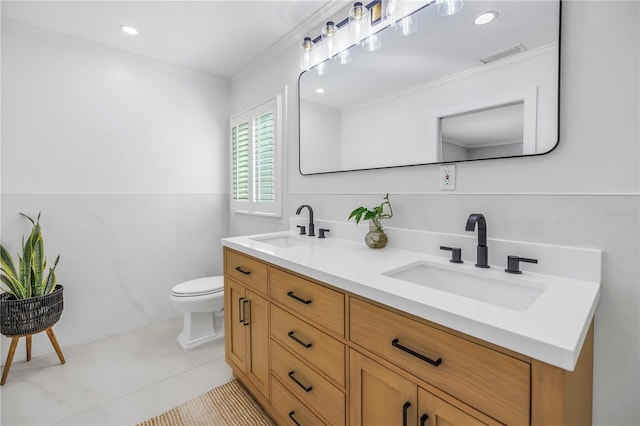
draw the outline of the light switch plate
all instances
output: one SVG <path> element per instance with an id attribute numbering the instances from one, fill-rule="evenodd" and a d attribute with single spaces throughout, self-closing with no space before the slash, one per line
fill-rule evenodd
<path id="1" fill-rule="evenodd" d="M 455 190 L 456 184 L 456 169 L 455 164 L 446 164 L 440 166 L 440 190 Z"/>

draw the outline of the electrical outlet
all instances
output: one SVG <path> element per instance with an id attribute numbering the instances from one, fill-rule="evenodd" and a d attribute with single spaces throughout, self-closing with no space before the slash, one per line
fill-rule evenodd
<path id="1" fill-rule="evenodd" d="M 446 164 L 440 166 L 440 190 L 455 190 L 456 182 L 455 164 Z"/>

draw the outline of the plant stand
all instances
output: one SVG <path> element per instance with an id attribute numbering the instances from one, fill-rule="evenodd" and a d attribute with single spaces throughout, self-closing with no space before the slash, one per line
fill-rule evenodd
<path id="1" fill-rule="evenodd" d="M 63 308 L 63 285 L 57 285 L 55 290 L 51 294 L 25 299 L 16 299 L 11 295 L 4 293 L 0 294 L 0 334 L 12 339 L 1 381 L 0 386 L 5 384 L 20 337 L 26 337 L 26 349 L 27 361 L 31 360 L 31 350 L 32 336 L 41 332 L 46 332 L 62 364 L 66 363 L 52 328 L 60 318 Z"/>
<path id="2" fill-rule="evenodd" d="M 27 335 L 9 336 L 12 340 L 0 383 L 0 386 L 5 384 L 20 337 L 26 337 L 26 352 L 27 362 L 31 360 L 31 346 L 33 334 L 25 334 Z M 61 364 L 65 364 L 65 360 L 54 333 L 53 330 L 53 326 L 45 330 L 50 340 L 61 363 Z"/>

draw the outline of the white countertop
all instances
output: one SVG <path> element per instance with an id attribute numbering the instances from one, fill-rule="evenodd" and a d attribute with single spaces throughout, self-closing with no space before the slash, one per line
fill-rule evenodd
<path id="1" fill-rule="evenodd" d="M 503 265 L 480 270 L 468 261 L 459 265 L 449 264 L 448 257 L 389 247 L 377 250 L 369 249 L 365 243 L 330 237 L 323 239 L 297 235 L 291 231 L 276 233 L 225 238 L 222 245 L 326 283 L 335 287 L 378 302 L 558 367 L 572 371 L 575 366 L 599 299 L 601 283 L 524 271 L 523 275 L 505 274 Z M 382 273 L 419 261 L 433 262 L 458 271 L 495 279 L 532 280 L 546 290 L 525 311 L 518 311 L 386 276 Z M 304 244 L 293 247 L 277 247 L 258 240 L 278 236 L 301 239 Z"/>

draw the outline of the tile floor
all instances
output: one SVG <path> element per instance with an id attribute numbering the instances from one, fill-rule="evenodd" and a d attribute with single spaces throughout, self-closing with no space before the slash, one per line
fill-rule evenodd
<path id="1" fill-rule="evenodd" d="M 156 323 L 128 333 L 73 347 L 66 347 L 60 342 L 67 363 L 61 366 L 54 352 L 33 357 L 29 364 L 24 361 L 24 338 L 20 342 L 6 384 L 0 388 L 0 424 L 4 426 L 75 425 L 133 425 L 170 409 L 232 379 L 231 370 L 224 361 L 224 340 L 220 339 L 186 352 L 179 347 L 175 339 L 182 326 L 182 317 Z"/>

